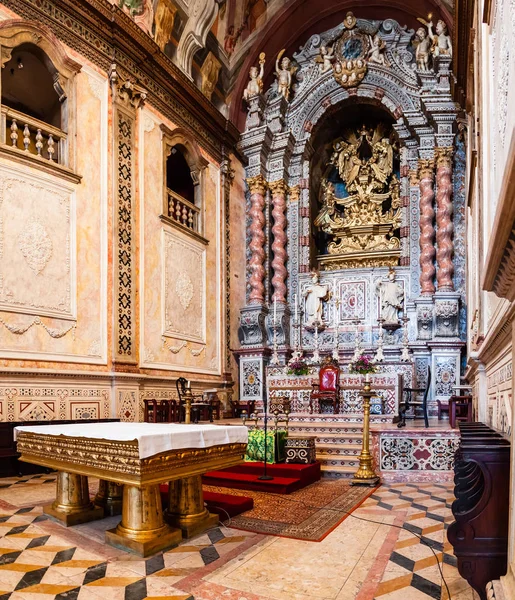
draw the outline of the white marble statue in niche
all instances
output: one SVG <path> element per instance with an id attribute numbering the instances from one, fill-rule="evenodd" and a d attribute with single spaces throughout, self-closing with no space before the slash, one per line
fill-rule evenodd
<path id="1" fill-rule="evenodd" d="M 314 272 L 312 275 L 312 281 L 310 286 L 305 290 L 303 295 L 306 299 L 305 304 L 305 325 L 308 327 L 314 327 L 316 323 L 319 327 L 322 325 L 323 301 L 328 299 L 329 293 L 329 289 L 327 285 L 320 284 L 318 273 Z"/>
<path id="2" fill-rule="evenodd" d="M 395 281 L 396 276 L 394 268 L 390 268 L 387 281 L 378 280 L 375 285 L 375 293 L 380 299 L 380 305 L 381 309 L 380 316 L 384 321 L 385 324 L 399 324 L 398 311 L 403 310 L 404 302 L 404 292 L 402 286 Z"/>

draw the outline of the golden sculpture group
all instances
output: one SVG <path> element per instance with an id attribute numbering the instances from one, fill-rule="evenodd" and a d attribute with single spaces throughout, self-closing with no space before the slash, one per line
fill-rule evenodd
<path id="1" fill-rule="evenodd" d="M 393 171 L 394 163 L 394 148 L 384 126 L 380 125 L 373 131 L 364 126 L 357 132 L 348 132 L 345 137 L 334 142 L 332 155 L 327 165 L 326 175 L 322 180 L 322 206 L 314 222 L 315 226 L 331 236 L 327 249 L 328 254 L 319 257 L 321 268 L 327 270 L 365 266 L 393 266 L 397 264 L 400 253 L 400 240 L 395 234 L 401 223 L 400 181 Z M 337 197 L 334 183 L 327 178 L 335 167 L 349 194 L 344 197 Z M 343 207 L 342 213 L 337 207 Z"/>

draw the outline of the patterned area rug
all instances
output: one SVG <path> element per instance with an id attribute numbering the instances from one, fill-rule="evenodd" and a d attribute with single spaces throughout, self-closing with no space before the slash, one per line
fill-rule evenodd
<path id="1" fill-rule="evenodd" d="M 377 489 L 363 486 L 352 486 L 346 480 L 322 480 L 289 495 L 283 495 L 245 490 L 244 495 L 254 498 L 254 508 L 224 523 L 229 526 L 237 529 L 264 534 L 310 541 L 321 541 L 354 510 Z M 241 496 L 242 490 L 211 486 L 204 486 L 204 490 Z"/>

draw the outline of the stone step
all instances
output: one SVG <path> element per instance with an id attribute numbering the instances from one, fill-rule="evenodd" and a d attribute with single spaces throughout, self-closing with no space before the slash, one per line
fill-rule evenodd
<path id="1" fill-rule="evenodd" d="M 321 466 L 321 473 L 323 478 L 329 478 L 334 479 L 338 478 L 351 479 L 354 475 L 357 469 L 355 467 L 345 466 L 327 466 L 323 464 Z"/>
<path id="2" fill-rule="evenodd" d="M 319 433 L 315 432 L 309 433 L 297 432 L 289 432 L 288 437 L 293 438 L 314 437 L 318 448 L 322 444 L 347 444 L 345 445 L 354 444 L 361 444 L 362 436 L 362 432 L 354 433 Z"/>
<path id="3" fill-rule="evenodd" d="M 338 467 L 347 466 L 352 468 L 356 470 L 359 466 L 359 459 L 358 455 L 340 455 L 328 454 L 324 452 L 317 452 L 316 457 L 318 462 L 320 462 L 322 467 Z"/>
<path id="4" fill-rule="evenodd" d="M 320 443 L 316 443 L 317 456 L 320 454 L 337 456 L 346 455 L 351 456 L 355 456 L 360 454 L 362 446 L 361 443 L 334 443 L 330 444 Z"/>

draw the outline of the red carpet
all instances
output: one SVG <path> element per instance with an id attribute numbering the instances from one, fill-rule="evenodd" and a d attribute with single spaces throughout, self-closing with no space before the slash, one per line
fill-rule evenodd
<path id="1" fill-rule="evenodd" d="M 232 495 L 204 490 L 204 500 L 210 513 L 218 514 L 223 522 L 229 516 L 234 517 L 253 508 L 255 503 L 252 498 L 245 496 Z M 160 484 L 161 500 L 164 508 L 167 506 L 168 498 L 168 484 Z"/>
<path id="2" fill-rule="evenodd" d="M 267 474 L 272 476 L 273 480 L 263 481 L 258 478 L 263 474 L 264 464 L 260 462 L 247 462 L 240 465 L 221 470 L 208 472 L 202 478 L 205 485 L 233 488 L 256 491 L 271 492 L 281 494 L 288 494 L 303 488 L 315 482 L 320 480 L 320 463 L 306 464 L 273 464 L 267 466 Z"/>

